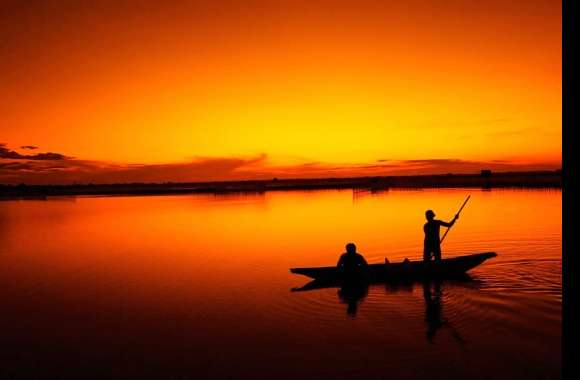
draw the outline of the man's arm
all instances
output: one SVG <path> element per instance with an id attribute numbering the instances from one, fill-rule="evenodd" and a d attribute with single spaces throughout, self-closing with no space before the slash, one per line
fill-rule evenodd
<path id="1" fill-rule="evenodd" d="M 337 264 L 338 269 L 339 268 L 342 268 L 344 265 L 344 255 L 341 255 L 341 256 Z"/>
<path id="2" fill-rule="evenodd" d="M 365 259 L 362 255 L 359 255 L 360 264 L 359 262 L 359 264 L 363 267 L 367 267 L 368 265 L 367 261 Z"/>
<path id="3" fill-rule="evenodd" d="M 454 225 L 455 221 L 458 219 L 459 215 L 457 213 L 452 221 L 448 223 L 443 221 L 439 221 L 439 224 L 446 227 L 450 227 Z"/>

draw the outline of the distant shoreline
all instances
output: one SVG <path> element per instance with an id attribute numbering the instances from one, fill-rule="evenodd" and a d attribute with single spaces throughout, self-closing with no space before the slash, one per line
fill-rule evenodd
<path id="1" fill-rule="evenodd" d="M 475 174 L 449 174 L 435 175 L 358 177 L 342 178 L 294 179 L 283 179 L 207 182 L 169 183 L 82 184 L 64 185 L 0 185 L 0 199 L 40 199 L 51 196 L 100 195 L 156 195 L 210 193 L 218 194 L 223 193 L 249 193 L 286 190 L 352 189 L 366 189 L 372 191 L 380 191 L 395 188 L 508 188 L 562 188 L 562 177 L 561 170 L 555 171 L 521 172 L 502 172 L 494 173 L 487 171 Z"/>

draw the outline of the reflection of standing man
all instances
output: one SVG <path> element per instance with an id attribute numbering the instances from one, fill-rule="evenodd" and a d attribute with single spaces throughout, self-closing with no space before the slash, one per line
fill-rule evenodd
<path id="1" fill-rule="evenodd" d="M 427 325 L 426 335 L 428 342 L 432 344 L 438 330 L 443 327 L 447 327 L 451 329 L 451 334 L 456 341 L 460 343 L 464 343 L 464 339 L 459 334 L 452 325 L 450 321 L 446 320 L 443 316 L 442 289 L 441 281 L 437 281 L 431 282 L 427 281 L 423 283 L 423 292 L 425 303 L 425 321 Z M 431 288 L 433 285 L 433 291 Z"/>
<path id="2" fill-rule="evenodd" d="M 423 284 L 423 293 L 426 305 L 425 317 L 425 321 L 427 324 L 427 330 L 426 335 L 429 343 L 432 343 L 438 329 L 444 325 L 444 321 L 442 319 L 441 294 L 441 285 L 439 282 L 435 282 L 434 287 L 434 293 L 431 292 L 431 285 L 428 281 Z"/>
<path id="3" fill-rule="evenodd" d="M 425 214 L 427 221 L 423 227 L 425 235 L 424 244 L 424 251 L 423 258 L 424 262 L 429 262 L 431 259 L 431 255 L 434 255 L 436 261 L 441 261 L 440 235 L 440 226 L 451 228 L 460 215 L 456 214 L 453 220 L 449 223 L 439 220 L 434 219 L 435 213 L 431 210 L 427 210 Z"/>

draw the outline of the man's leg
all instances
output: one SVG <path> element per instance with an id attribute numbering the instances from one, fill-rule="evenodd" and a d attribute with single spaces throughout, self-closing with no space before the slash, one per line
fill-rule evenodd
<path id="1" fill-rule="evenodd" d="M 431 256 L 431 251 L 430 247 L 426 246 L 424 246 L 423 257 L 423 261 L 426 263 L 430 262 Z"/>
<path id="2" fill-rule="evenodd" d="M 435 261 L 441 261 L 441 250 L 440 246 L 438 246 L 433 248 L 434 258 L 435 256 Z"/>

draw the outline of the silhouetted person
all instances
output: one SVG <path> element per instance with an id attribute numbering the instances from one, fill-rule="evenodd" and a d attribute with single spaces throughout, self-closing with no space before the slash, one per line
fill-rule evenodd
<path id="1" fill-rule="evenodd" d="M 453 326 L 452 323 L 443 316 L 443 304 L 442 299 L 443 295 L 441 283 L 440 281 L 429 282 L 427 281 L 423 283 L 423 293 L 426 306 L 425 313 L 425 321 L 427 325 L 426 336 L 429 343 L 432 343 L 438 330 L 443 327 L 449 328 L 451 335 L 460 343 L 464 343 L 463 339 Z M 432 292 L 431 285 L 433 285 L 433 290 Z"/>
<path id="2" fill-rule="evenodd" d="M 354 243 L 348 243 L 346 246 L 346 252 L 342 254 L 337 264 L 338 269 L 348 278 L 359 277 L 364 273 L 368 265 L 366 261 L 362 255 L 356 252 L 356 247 Z"/>
<path id="3" fill-rule="evenodd" d="M 423 294 L 426 305 L 425 316 L 425 321 L 427 324 L 427 330 L 426 335 L 429 343 L 432 343 L 438 329 L 442 327 L 445 323 L 442 318 L 441 295 L 441 285 L 439 282 L 435 282 L 434 287 L 434 293 L 431 292 L 431 284 L 428 282 L 423 282 Z"/>
<path id="4" fill-rule="evenodd" d="M 347 304 L 347 315 L 352 317 L 356 317 L 358 306 L 367 295 L 368 293 L 368 285 L 363 283 L 349 282 L 345 282 L 341 287 L 338 292 L 339 299 L 343 302 Z"/>
<path id="5" fill-rule="evenodd" d="M 425 235 L 424 244 L 424 249 L 423 258 L 424 262 L 430 262 L 432 253 L 435 258 L 435 261 L 441 261 L 440 235 L 440 226 L 451 227 L 460 216 L 456 214 L 453 220 L 449 223 L 439 220 L 434 219 L 435 213 L 431 210 L 427 210 L 425 214 L 427 221 L 423 227 Z"/>

